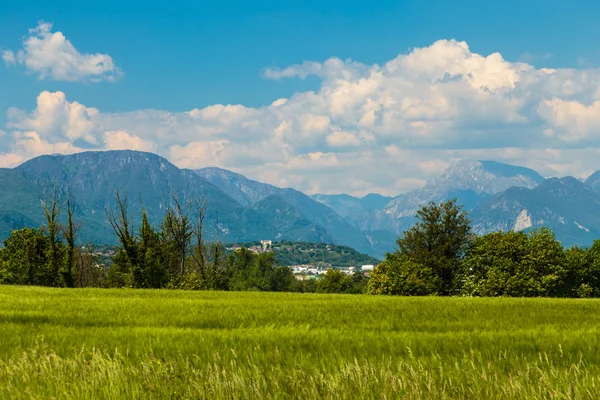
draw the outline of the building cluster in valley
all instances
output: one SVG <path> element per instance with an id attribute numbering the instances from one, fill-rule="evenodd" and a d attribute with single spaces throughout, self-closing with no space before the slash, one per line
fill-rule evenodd
<path id="1" fill-rule="evenodd" d="M 246 247 L 247 250 L 254 253 L 261 253 L 268 252 L 272 251 L 272 241 L 270 240 L 262 240 L 260 245 L 257 245 Z M 234 251 L 234 252 L 241 249 L 241 248 L 246 246 L 237 245 L 235 245 L 231 247 L 227 247 L 227 250 Z"/>
<path id="2" fill-rule="evenodd" d="M 293 270 L 292 271 L 297 279 L 301 280 L 304 279 L 316 279 L 322 275 L 326 274 L 326 273 L 329 268 L 320 268 L 313 265 L 296 265 L 288 267 Z M 374 265 L 363 265 L 359 267 L 352 266 L 345 268 L 335 268 L 338 270 L 347 275 L 353 275 L 356 273 L 362 273 L 368 277 L 374 268 Z"/>
<path id="3" fill-rule="evenodd" d="M 317 279 L 323 275 L 326 274 L 329 269 L 336 269 L 347 275 L 353 275 L 356 273 L 362 273 L 368 277 L 376 265 L 364 265 L 360 266 L 338 267 L 328 263 L 320 265 L 306 264 L 289 266 L 296 278 L 300 280 L 311 279 Z M 270 240 L 261 240 L 260 245 L 256 244 L 250 246 L 238 245 L 227 247 L 227 250 L 235 252 L 243 248 L 245 248 L 251 252 L 258 254 L 273 251 L 273 242 Z M 331 246 L 327 245 L 326 249 L 330 252 Z"/>

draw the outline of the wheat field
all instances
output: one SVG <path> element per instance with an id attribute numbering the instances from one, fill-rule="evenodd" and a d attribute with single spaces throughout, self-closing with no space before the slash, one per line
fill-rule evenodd
<path id="1" fill-rule="evenodd" d="M 0 399 L 111 399 L 115 398 L 298 399 L 328 398 L 335 399 L 385 398 L 392 399 L 511 399 L 520 398 L 571 399 L 596 399 L 600 397 L 600 300 L 548 299 L 398 297 L 238 292 L 205 292 L 154 290 L 61 289 L 1 286 L 0 291 Z"/>

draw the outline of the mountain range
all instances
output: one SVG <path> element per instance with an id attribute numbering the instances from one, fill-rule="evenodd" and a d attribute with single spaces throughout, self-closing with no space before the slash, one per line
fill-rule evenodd
<path id="1" fill-rule="evenodd" d="M 146 210 L 152 223 L 159 224 L 172 194 L 185 201 L 198 199 L 206 203 L 207 236 L 231 243 L 266 239 L 329 243 L 349 246 L 361 252 L 379 257 L 394 249 L 396 238 L 415 221 L 417 207 L 432 201 L 438 202 L 454 198 L 468 211 L 475 231 L 481 233 L 499 230 L 525 230 L 543 226 L 551 227 L 564 245 L 588 245 L 600 235 L 600 170 L 583 182 L 571 177 L 545 179 L 532 169 L 489 161 L 463 160 L 451 165 L 441 176 L 426 183 L 424 187 L 395 197 L 387 197 L 375 193 L 359 198 L 344 194 L 317 194 L 309 196 L 293 188 L 281 188 L 248 179 L 242 175 L 223 169 L 211 167 L 196 170 L 180 169 L 158 155 L 135 151 L 108 151 L 104 152 L 87 152 L 70 155 L 48 155 L 35 158 L 13 169 L 0 169 L 0 239 L 4 239 L 14 230 L 22 227 L 43 225 L 44 218 L 40 203 L 55 188 L 64 193 L 69 190 L 77 202 L 76 217 L 81 224 L 80 239 L 101 244 L 114 244 L 115 238 L 106 219 L 106 209 L 114 206 L 115 189 L 127 198 L 134 224 L 138 224 L 142 207 Z"/>

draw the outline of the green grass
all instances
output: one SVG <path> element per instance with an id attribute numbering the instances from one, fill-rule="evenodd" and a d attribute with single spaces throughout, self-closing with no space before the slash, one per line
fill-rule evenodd
<path id="1" fill-rule="evenodd" d="M 0 286 L 0 398 L 90 398 L 314 398 L 507 399 L 524 398 L 595 399 L 600 397 L 600 300 L 483 298 L 403 298 L 376 296 L 128 290 L 72 290 Z"/>

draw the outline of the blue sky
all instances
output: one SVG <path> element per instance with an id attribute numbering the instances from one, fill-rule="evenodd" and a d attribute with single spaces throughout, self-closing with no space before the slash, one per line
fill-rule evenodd
<path id="1" fill-rule="evenodd" d="M 66 152 L 92 148 L 138 147 L 159 152 L 180 166 L 193 167 L 216 164 L 274 184 L 296 186 L 306 191 L 366 193 L 372 190 L 394 194 L 420 185 L 459 157 L 480 157 L 484 149 L 501 161 L 528 164 L 546 175 L 584 175 L 600 165 L 576 160 L 596 158 L 595 124 L 589 117 L 596 97 L 583 87 L 600 62 L 600 29 L 597 24 L 600 8 L 598 2 L 524 1 L 483 2 L 479 1 L 398 1 L 394 2 L 314 1 L 292 2 L 110 1 L 99 2 L 33 1 L 2 2 L 0 6 L 0 51 L 11 52 L 16 59 L 0 67 L 0 130 L 4 131 L 0 151 L 7 167 L 45 150 Z M 523 103 L 502 118 L 490 112 L 495 106 L 469 114 L 464 95 L 448 94 L 440 97 L 455 110 L 442 116 L 399 116 L 406 108 L 395 110 L 397 120 L 386 130 L 370 129 L 360 117 L 350 118 L 347 110 L 332 110 L 326 95 L 339 86 L 340 76 L 354 84 L 369 74 L 353 71 L 351 63 L 335 66 L 335 72 L 308 73 L 292 70 L 280 77 L 276 72 L 309 61 L 323 64 L 333 57 L 357 62 L 365 69 L 382 66 L 401 55 L 411 55 L 415 48 L 430 48 L 437 40 L 454 40 L 468 44 L 468 53 L 485 57 L 498 52 L 507 63 L 525 62 L 536 70 L 549 68 L 580 73 L 576 78 L 559 73 L 563 89 L 573 79 L 582 86 L 570 93 L 555 88 L 556 83 L 538 83 L 549 91 L 533 102 L 523 94 Z M 79 54 L 100 54 L 109 57 L 116 67 L 104 75 L 63 76 L 57 70 L 60 60 L 52 58 L 53 65 L 29 67 L 25 57 L 19 62 L 17 54 L 40 20 L 52 24 L 47 34 L 62 33 Z M 84 134 L 65 123 L 54 123 L 67 114 L 39 119 L 41 93 L 56 94 L 70 111 L 75 102 L 102 115 L 85 111 L 76 126 L 88 125 Z M 392 104 L 415 100 L 441 104 L 421 91 L 406 98 L 402 91 L 379 92 L 346 106 L 360 108 L 376 100 L 392 111 Z M 282 97 L 294 102 L 293 113 L 303 112 L 328 129 L 307 127 L 263 109 Z M 241 117 L 237 109 L 221 110 L 220 128 L 214 131 L 215 121 L 188 125 L 186 113 L 215 105 L 238 105 L 248 108 Z M 351 181 L 357 175 L 348 171 L 380 156 L 380 152 L 390 158 L 385 166 L 370 166 L 368 174 Z M 432 123 L 433 119 L 440 123 L 427 141 L 418 139 L 410 129 Z M 510 79 L 511 98 L 522 98 L 524 78 Z M 269 160 L 260 155 L 270 149 L 279 154 L 284 151 L 271 146 L 286 148 L 286 157 Z M 245 126 L 258 124 L 273 132 L 263 137 Z M 561 118 L 565 111 L 578 112 L 572 101 L 580 103 L 584 114 Z M 304 93 L 324 93 L 321 100 L 306 100 Z M 560 99 L 563 103 L 548 103 L 553 112 L 541 110 L 540 104 Z M 567 122 L 584 120 L 586 125 L 570 129 Z M 253 148 L 247 143 L 258 137 L 262 147 Z M 442 75 L 456 74 L 446 62 Z M 32 140 L 30 132 L 36 132 L 37 146 L 23 140 Z M 403 72 L 402 79 L 423 79 Z M 461 76 L 472 76 L 468 63 Z M 423 165 L 416 168 L 412 159 L 422 160 Z M 446 54 L 446 48 L 438 45 L 436 52 Z M 277 140 L 276 127 L 286 138 Z M 149 133 L 157 123 L 163 128 Z M 522 140 L 525 130 L 532 140 Z M 401 127 L 407 120 L 412 128 Z M 163 113 L 150 115 L 148 109 Z M 54 126 L 41 126 L 51 120 Z M 106 131 L 113 140 L 109 146 Z M 340 177 L 349 179 L 340 185 Z"/>

